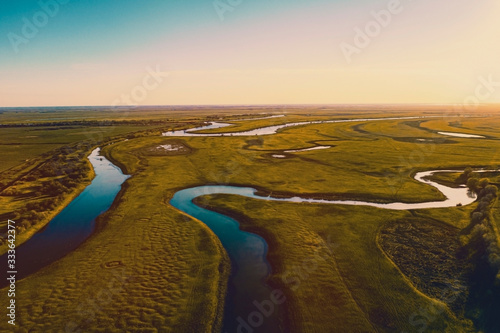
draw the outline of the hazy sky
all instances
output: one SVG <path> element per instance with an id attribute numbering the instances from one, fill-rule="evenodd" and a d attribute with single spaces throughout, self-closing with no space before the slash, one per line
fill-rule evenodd
<path id="1" fill-rule="evenodd" d="M 500 0 L 400 0 L 381 1 L 377 0 L 254 0 L 135 0 L 17 0 L 0 2 L 0 106 L 28 106 L 142 104 L 236 104 L 393 103 L 461 103 L 465 100 L 486 103 L 500 102 Z M 380 12 L 378 24 L 372 12 Z"/>

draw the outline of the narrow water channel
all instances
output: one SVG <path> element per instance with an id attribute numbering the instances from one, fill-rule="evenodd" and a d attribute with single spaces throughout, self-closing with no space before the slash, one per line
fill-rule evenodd
<path id="1" fill-rule="evenodd" d="M 94 169 L 95 177 L 89 185 L 44 228 L 23 244 L 16 249 L 17 279 L 21 279 L 36 272 L 42 268 L 59 259 L 74 250 L 94 232 L 96 218 L 101 214 L 109 209 L 121 188 L 122 184 L 129 176 L 123 174 L 121 170 L 104 157 L 99 155 L 100 148 L 96 148 L 88 157 Z M 7 270 L 7 254 L 3 254 L 0 259 L 3 275 Z M 7 285 L 6 279 L 1 279 L 0 288 Z"/>
<path id="2" fill-rule="evenodd" d="M 227 216 L 199 207 L 192 202 L 193 198 L 212 193 L 239 194 L 244 193 L 250 196 L 252 189 L 227 186 L 201 186 L 178 191 L 171 200 L 170 204 L 180 210 L 198 219 L 204 223 L 217 235 L 231 260 L 231 275 L 229 279 L 228 292 L 225 305 L 223 332 L 248 332 L 248 328 L 243 328 L 247 325 L 256 332 L 283 332 L 278 320 L 283 314 L 283 309 L 276 305 L 269 315 L 257 314 L 255 319 L 251 316 L 260 308 L 254 304 L 271 300 L 272 289 L 264 282 L 271 272 L 271 267 L 266 259 L 267 249 L 267 244 L 264 239 L 257 235 L 239 230 L 239 222 Z M 257 327 L 253 326 L 260 323 Z"/>
<path id="3" fill-rule="evenodd" d="M 436 116 L 406 116 L 402 117 L 369 118 L 342 119 L 332 120 L 298 122 L 292 123 L 287 123 L 279 125 L 268 126 L 246 131 L 221 133 L 197 133 L 197 131 L 223 128 L 233 125 L 229 123 L 225 123 L 211 122 L 207 125 L 185 130 L 171 131 L 162 133 L 163 136 L 170 137 L 188 137 L 201 136 L 210 137 L 233 136 L 253 136 L 270 135 L 275 134 L 280 130 L 286 128 L 314 124 L 342 123 L 351 122 L 376 121 L 389 120 L 403 120 L 420 119 L 438 117 Z"/>

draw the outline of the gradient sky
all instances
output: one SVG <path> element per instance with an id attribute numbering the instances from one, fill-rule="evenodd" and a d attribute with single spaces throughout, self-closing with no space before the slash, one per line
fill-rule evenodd
<path id="1" fill-rule="evenodd" d="M 17 0 L 0 2 L 0 106 L 47 106 L 137 104 L 149 105 L 204 104 L 273 104 L 416 103 L 461 103 L 476 92 L 480 77 L 498 82 L 493 88 L 480 88 L 480 103 L 500 103 L 500 2 L 496 0 L 400 0 L 401 11 L 391 16 L 391 22 L 348 62 L 339 46 L 343 43 L 354 45 L 355 27 L 362 29 L 374 19 L 369 13 L 386 9 L 390 1 L 368 0 L 243 0 L 219 17 L 212 0 L 65 0 L 53 17 L 41 15 L 41 3 L 50 3 L 57 0 L 26 1 Z M 35 20 L 41 25 L 36 33 L 23 36 L 23 26 Z M 148 78 L 149 69 L 160 69 L 159 83 Z M 25 38 L 23 43 L 13 47 L 13 38 Z"/>

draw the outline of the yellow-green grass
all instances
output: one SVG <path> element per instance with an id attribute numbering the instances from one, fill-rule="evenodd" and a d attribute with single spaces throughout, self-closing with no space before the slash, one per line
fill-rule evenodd
<path id="1" fill-rule="evenodd" d="M 312 105 L 296 106 L 274 106 L 174 106 L 155 106 L 132 108 L 92 107 L 54 108 L 47 109 L 41 108 L 0 108 L 0 124 L 67 121 L 80 120 L 131 120 L 184 119 L 199 120 L 208 118 L 215 119 L 227 117 L 235 119 L 255 117 L 260 117 L 270 114 L 277 114 L 288 113 L 308 115 L 313 117 L 319 115 L 354 115 L 359 114 L 372 115 L 388 114 L 392 115 L 413 112 L 432 114 L 446 112 L 452 108 L 448 106 L 435 107 L 419 106 L 365 106 L 316 106 Z"/>
<path id="2" fill-rule="evenodd" d="M 99 107 L 63 108 L 47 110 L 37 108 L 25 109 L 0 109 L 0 124 L 17 124 L 21 123 L 74 121 L 79 120 L 102 121 L 111 120 L 116 121 L 127 120 L 163 120 L 167 119 L 198 120 L 204 120 L 208 118 L 214 120 L 221 118 L 240 119 L 263 117 L 272 114 L 278 114 L 292 110 L 295 112 L 307 113 L 319 111 L 317 107 L 263 107 L 259 108 L 249 107 L 233 107 L 217 106 L 197 107 L 193 106 L 185 107 L 181 106 L 177 107 L 161 106 L 153 107 L 124 108 Z"/>
<path id="3" fill-rule="evenodd" d="M 497 138 L 500 138 L 500 129 L 491 122 L 492 117 L 497 117 L 495 114 L 494 116 L 484 117 L 458 118 L 460 119 L 438 119 L 424 122 L 420 125 L 425 128 L 437 131 L 454 132 L 490 136 Z"/>
<path id="4" fill-rule="evenodd" d="M 464 181 L 459 178 L 462 173 L 460 172 L 447 172 L 445 173 L 435 173 L 433 176 L 429 177 L 431 179 L 447 186 L 453 187 L 457 187 L 463 185 Z M 481 172 L 476 174 L 479 179 L 483 178 L 487 178 L 490 184 L 496 185 L 498 188 L 500 184 L 500 172 Z"/>
<path id="5" fill-rule="evenodd" d="M 214 195 L 203 197 L 199 202 L 217 211 L 231 215 L 239 220 L 242 228 L 263 236 L 269 243 L 269 258 L 274 272 L 269 282 L 286 292 L 289 318 L 293 332 L 361 332 L 417 331 L 423 327 L 421 315 L 437 310 L 441 313 L 426 321 L 427 332 L 460 332 L 473 331 L 469 320 L 456 317 L 440 299 L 432 299 L 416 289 L 377 245 L 377 237 L 380 228 L 389 221 L 412 217 L 410 212 L 385 210 L 368 207 L 269 202 L 229 195 Z M 452 221 L 461 226 L 466 223 L 468 209 L 458 208 L 451 210 L 424 210 L 422 216 Z M 459 221 L 454 220 L 459 215 Z"/>
<path id="6" fill-rule="evenodd" d="M 232 124 L 231 126 L 225 127 L 219 129 L 203 130 L 198 131 L 197 133 L 220 133 L 241 132 L 264 127 L 280 125 L 290 123 L 314 121 L 322 121 L 339 119 L 346 119 L 346 116 L 324 113 L 315 113 L 314 116 L 305 114 L 295 113 L 285 113 L 283 117 L 253 120 L 250 118 L 241 118 L 248 120 L 244 121 L 231 121 L 231 117 L 226 120 L 221 119 L 221 121 Z M 371 115 L 361 114 L 347 116 L 349 118 L 362 118 Z"/>
<path id="7" fill-rule="evenodd" d="M 286 129 L 278 135 L 260 137 L 263 144 L 244 149 L 249 139 L 235 137 L 215 138 L 205 137 L 195 138 L 189 137 L 185 139 L 190 145 L 198 149 L 198 153 L 185 157 L 193 163 L 193 169 L 197 169 L 196 162 L 200 165 L 216 164 L 217 171 L 214 178 L 201 168 L 200 183 L 221 182 L 243 184 L 254 184 L 274 192 L 288 192 L 304 194 L 318 193 L 333 194 L 345 197 L 362 197 L 375 200 L 427 201 L 441 197 L 436 190 L 411 179 L 410 175 L 419 170 L 445 168 L 461 168 L 472 164 L 491 165 L 499 162 L 496 156 L 497 142 L 489 140 L 462 141 L 451 144 L 425 144 L 397 141 L 389 137 L 372 136 L 371 140 L 357 137 L 350 129 L 353 124 L 323 124 Z M 275 159 L 266 153 L 312 146 L 316 144 L 323 144 L 322 140 L 336 140 L 336 146 L 329 149 L 290 154 L 292 158 L 282 159 Z M 230 160 L 226 161 L 228 152 L 232 152 Z M 470 158 L 474 150 L 474 159 Z"/>
<path id="8" fill-rule="evenodd" d="M 27 241 L 34 235 L 43 228 L 73 200 L 89 185 L 89 182 L 78 184 L 71 192 L 67 194 L 63 200 L 59 202 L 59 203 L 55 209 L 43 212 L 43 219 L 38 223 L 32 226 L 28 229 L 19 234 L 16 235 L 16 248 Z M 25 199 L 20 199 L 19 197 L 5 196 L 0 196 L 0 215 L 4 215 L 20 209 L 27 204 L 31 202 L 35 202 L 40 200 L 40 198 L 33 197 L 32 195 L 28 195 Z M 1 255 L 7 252 L 9 243 L 0 244 L 0 255 Z M 89 170 L 88 179 L 92 179 L 94 176 L 94 172 L 89 161 L 88 163 L 90 168 Z M 31 183 L 31 185 L 37 185 L 41 180 L 36 181 Z M 30 193 L 30 189 L 28 188 L 28 194 Z"/>
<path id="9" fill-rule="evenodd" d="M 0 216 L 6 216 L 23 209 L 27 204 L 37 202 L 48 197 L 35 196 L 35 189 L 43 184 L 41 178 L 31 181 L 21 180 L 23 176 L 34 170 L 44 163 L 54 150 L 64 145 L 68 146 L 72 143 L 84 141 L 101 141 L 108 138 L 149 129 L 147 126 L 118 126 L 106 127 L 63 126 L 61 127 L 26 127 L 4 128 L 0 131 L 1 144 L 0 151 L 2 158 L 0 165 L 0 190 L 4 185 L 11 184 L 6 190 L 14 190 L 21 194 L 13 196 L 0 193 Z M 17 245 L 19 246 L 40 230 L 49 222 L 77 196 L 90 182 L 84 182 L 79 184 L 58 203 L 56 208 L 38 212 L 43 216 L 42 220 L 32 226 L 27 230 L 17 234 Z M 1 244 L 0 253 L 6 252 L 8 244 Z M 93 171 L 90 171 L 87 179 L 93 179 Z"/>
<path id="10" fill-rule="evenodd" d="M 1 172 L 42 154 L 64 145 L 85 140 L 101 140 L 107 137 L 111 137 L 122 134 L 144 130 L 150 128 L 143 126 L 118 126 L 108 127 L 105 126 L 101 127 L 73 127 L 69 128 L 47 127 L 28 127 L 2 128 L 0 131 L 0 154 L 2 157 L 0 164 L 0 172 Z"/>
<path id="11" fill-rule="evenodd" d="M 49 111 L 40 109 L 22 110 L 6 110 L 0 113 L 0 124 L 13 124 L 39 122 L 43 122 L 47 123 L 52 122 L 90 120 L 104 121 L 109 120 L 119 121 L 124 120 L 163 120 L 167 119 L 198 120 L 218 120 L 223 118 L 228 119 L 244 119 L 264 117 L 268 115 L 285 113 L 291 111 L 306 114 L 311 112 L 316 113 L 320 112 L 317 107 L 307 107 L 301 108 L 291 107 L 287 108 L 279 107 L 257 108 L 259 109 L 244 107 L 219 107 L 215 106 L 211 107 L 159 107 L 146 107 L 114 110 L 111 108 L 81 108 L 80 110 L 62 109 Z M 324 113 L 332 113 L 332 111 L 328 111 Z"/>
<path id="12" fill-rule="evenodd" d="M 391 140 L 385 137 L 371 142 L 369 146 L 364 139 L 355 144 L 351 136 L 345 142 L 339 135 L 337 147 L 343 147 L 342 153 L 336 154 L 336 158 L 332 158 L 331 151 L 318 151 L 296 154 L 308 156 L 309 160 L 297 158 L 281 161 L 262 156 L 262 152 L 243 149 L 249 139 L 236 137 L 214 138 L 210 137 L 182 138 L 185 142 L 195 149 L 191 155 L 162 157 L 145 157 L 140 154 L 140 148 L 169 142 L 170 138 L 140 138 L 115 145 L 105 150 L 114 160 L 125 161 L 130 172 L 135 172 L 144 181 L 153 175 L 159 188 L 166 186 L 176 189 L 200 184 L 215 183 L 248 184 L 263 188 L 269 191 L 303 193 L 354 193 L 361 198 L 368 197 L 374 192 L 390 198 L 386 182 L 377 177 L 363 186 L 359 186 L 359 181 L 368 176 L 358 166 L 364 167 L 372 173 L 385 165 L 397 165 L 398 155 L 415 145 L 403 142 L 393 142 L 400 149 L 391 155 L 386 150 L 386 144 L 378 141 Z M 338 125 L 345 129 L 346 123 L 335 125 L 317 125 L 294 129 L 288 129 L 275 136 L 263 137 L 263 147 L 290 148 L 285 146 L 294 140 L 293 149 L 301 145 L 306 146 L 309 141 L 317 139 L 324 133 L 335 132 Z M 428 159 L 419 165 L 419 169 L 438 167 L 445 167 L 451 164 L 464 165 L 471 159 L 460 147 L 450 150 L 437 146 Z M 439 199 L 439 195 L 429 187 L 412 180 L 409 176 L 410 172 L 400 178 L 410 190 L 401 190 L 399 198 L 418 201 Z M 460 208 L 433 210 L 433 214 L 442 214 L 441 220 L 446 221 L 452 219 L 463 227 L 467 224 L 470 207 Z M 374 214 L 373 209 L 364 217 L 382 216 L 376 227 L 386 219 L 381 213 Z M 397 292 L 396 299 L 395 304 L 402 301 L 406 294 Z M 344 233 L 345 238 L 354 244 L 358 244 L 358 239 L 350 237 Z M 410 314 L 405 313 L 397 323 L 401 326 Z M 305 215 L 315 219 L 321 214 L 309 212 Z M 348 206 L 341 209 L 348 211 L 360 209 Z M 383 159 L 370 158 L 370 152 L 376 156 L 383 156 Z M 455 321 L 449 318 L 443 319 L 446 323 Z M 432 303 L 425 295 L 419 295 L 425 300 Z M 329 179 L 324 181 L 314 182 L 318 178 Z M 398 212 L 390 212 L 391 216 L 404 213 Z M 352 226 L 357 218 L 346 224 Z M 251 208 L 247 207 L 240 211 L 246 212 Z M 318 160 L 332 165 L 320 164 Z M 227 161 L 226 157 L 230 155 L 231 161 Z M 444 322 L 436 323 L 438 328 Z M 373 247 L 375 237 L 372 232 Z M 159 190 L 152 188 L 151 193 Z M 334 130 L 327 127 L 334 126 Z M 162 177 L 163 173 L 169 176 Z"/>
<path id="13" fill-rule="evenodd" d="M 18 283 L 16 292 L 18 326 L 27 331 L 62 331 L 77 324 L 84 332 L 121 332 L 125 331 L 158 332 L 217 332 L 220 327 L 224 295 L 229 271 L 228 259 L 218 240 L 205 225 L 181 214 L 167 204 L 166 192 L 159 187 L 160 179 L 167 179 L 170 175 L 155 169 L 159 178 L 137 175 L 127 181 L 126 190 L 109 213 L 99 219 L 97 232 L 78 249 L 57 262 Z M 7 302 L 6 292 L 1 292 L 0 302 Z"/>
<path id="14" fill-rule="evenodd" d="M 5 110 L 0 113 L 0 124 L 14 124 L 40 122 L 51 123 L 49 122 L 79 121 L 83 120 L 98 121 L 115 120 L 113 121 L 130 120 L 162 120 L 167 117 L 170 119 L 194 119 L 204 117 L 214 113 L 214 110 L 207 111 L 203 116 L 199 114 L 203 112 L 196 112 L 193 117 L 193 110 L 181 110 L 172 112 L 168 108 L 148 109 L 140 108 L 132 109 L 94 108 L 87 108 L 83 107 L 78 110 L 66 108 L 46 110 L 40 109 L 27 109 Z"/>
<path id="15" fill-rule="evenodd" d="M 282 117 L 266 119 L 251 120 L 251 118 L 247 118 L 247 121 L 231 121 L 231 118 L 222 118 L 219 120 L 232 124 L 232 126 L 224 127 L 219 129 L 203 130 L 198 131 L 197 133 L 220 133 L 241 132 L 263 127 L 279 125 L 287 123 L 305 122 L 312 121 L 318 121 L 341 120 L 359 118 L 359 119 L 370 118 L 410 117 L 415 116 L 439 117 L 439 113 L 427 113 L 402 111 L 384 114 L 373 112 L 362 111 L 357 113 L 346 113 L 319 111 L 314 110 L 314 113 L 307 113 L 303 109 L 301 113 L 295 110 L 289 110 L 291 111 L 280 113 L 286 116 Z M 401 125 L 397 128 L 403 136 L 412 127 L 405 124 L 406 128 L 402 131 Z M 369 126 L 377 127 L 380 122 L 370 122 Z M 410 119 L 406 121 L 417 121 L 420 119 Z M 423 133 L 418 129 L 412 129 L 416 132 Z M 402 120 L 398 120 L 393 123 L 398 124 Z"/>
<path id="16" fill-rule="evenodd" d="M 168 331 L 187 332 L 194 328 L 200 331 L 210 331 L 217 325 L 228 273 L 226 256 L 215 236 L 201 222 L 186 218 L 168 205 L 168 199 L 179 189 L 201 184 L 230 184 L 254 186 L 268 193 L 311 195 L 319 193 L 326 197 L 352 198 L 379 201 L 418 201 L 436 200 L 443 197 L 434 189 L 410 178 L 418 170 L 499 163 L 493 154 L 497 143 L 490 140 L 457 140 L 452 144 L 437 144 L 433 146 L 393 140 L 399 130 L 408 127 L 403 121 L 388 121 L 384 136 L 373 134 L 368 136 L 353 129 L 357 123 L 321 124 L 286 129 L 275 135 L 262 137 L 262 143 L 248 147 L 250 138 L 240 137 L 188 137 L 181 139 L 194 150 L 188 155 L 166 156 L 148 156 L 141 154 L 141 150 L 152 145 L 168 143 L 170 139 L 158 136 L 131 139 L 103 148 L 104 153 L 131 175 L 121 199 L 99 223 L 100 231 L 77 250 L 63 259 L 20 283 L 20 312 L 30 328 L 40 329 L 62 324 L 80 317 L 74 305 L 91 297 L 97 281 L 110 280 L 109 269 L 101 267 L 103 263 L 119 261 L 139 277 L 97 312 L 98 319 L 88 324 L 90 329 L 118 330 L 125 325 L 130 329 L 154 330 L 158 326 Z M 345 215 L 345 223 L 330 227 L 337 243 L 345 245 L 346 253 L 320 270 L 325 277 L 338 271 L 335 281 L 328 285 L 346 300 L 346 310 L 350 323 L 362 313 L 357 327 L 371 329 L 372 325 L 406 327 L 413 305 L 430 304 L 428 298 L 420 294 L 401 278 L 401 274 L 378 249 L 374 240 L 378 229 L 385 220 L 407 213 L 383 211 L 365 207 L 337 206 Z M 329 210 L 320 206 L 286 204 L 298 224 L 302 219 L 318 220 L 319 228 L 331 219 Z M 308 147 L 326 142 L 336 145 L 330 149 L 291 154 L 290 158 L 281 160 L 270 157 L 269 152 Z M 369 266 L 367 276 L 354 271 L 352 281 L 346 282 L 351 258 Z M 442 222 L 459 215 L 463 225 L 466 208 L 454 208 L 443 212 Z M 432 325 L 462 325 L 447 312 Z M 385 293 L 387 301 L 382 314 L 370 317 L 378 304 L 378 296 Z M 371 279 L 382 285 L 374 298 L 367 287 Z M 398 303 L 408 301 L 404 311 L 397 312 Z M 47 310 L 37 310 L 52 302 L 58 305 Z M 49 285 L 51 280 L 54 286 L 39 291 L 36 286 Z M 374 252 L 375 256 L 370 264 L 366 255 Z M 208 304 L 200 314 L 196 313 L 202 304 Z M 349 299 L 347 289 L 353 294 L 354 304 Z M 385 314 L 396 312 L 395 317 L 385 318 Z M 380 121 L 380 130 L 384 131 L 385 121 Z M 314 313 L 317 305 L 306 311 Z M 127 313 L 122 320 L 117 313 Z M 416 297 L 406 301 L 407 294 Z M 50 320 L 42 315 L 50 312 Z M 153 309 L 142 313 L 140 308 Z M 306 225 L 301 223 L 298 234 Z M 355 306 L 359 299 L 364 305 Z M 321 230 L 313 231 L 322 237 Z M 158 284 L 158 292 L 151 287 Z M 381 283 L 387 278 L 388 284 Z"/>
<path id="17" fill-rule="evenodd" d="M 425 131 L 417 127 L 420 122 L 434 121 L 431 117 L 426 119 L 411 119 L 403 121 L 399 120 L 395 121 L 381 122 L 373 122 L 354 127 L 355 130 L 368 136 L 375 135 L 383 137 L 384 136 L 388 136 L 398 138 L 411 138 L 413 137 L 417 139 L 429 139 L 448 138 L 428 131 Z"/>

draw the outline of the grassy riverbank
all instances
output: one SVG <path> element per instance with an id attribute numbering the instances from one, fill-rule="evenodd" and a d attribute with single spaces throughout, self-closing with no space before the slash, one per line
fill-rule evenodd
<path id="1" fill-rule="evenodd" d="M 273 268 L 273 275 L 270 279 L 271 283 L 285 291 L 292 332 L 316 332 L 343 331 L 347 332 L 412 331 L 424 327 L 431 332 L 456 332 L 473 331 L 470 321 L 457 315 L 437 297 L 426 295 L 400 271 L 378 246 L 377 238 L 382 227 L 389 221 L 415 219 L 410 212 L 385 210 L 368 207 L 286 203 L 278 203 L 226 195 L 210 195 L 197 200 L 201 205 L 236 218 L 245 230 L 259 234 L 270 244 L 268 258 Z M 461 216 L 462 223 L 466 223 L 468 209 L 463 209 L 460 215 L 442 210 L 424 210 L 427 219 L 437 217 L 450 219 Z M 439 315 L 428 321 L 414 315 L 423 309 L 430 313 L 436 307 L 441 310 Z"/>
<path id="2" fill-rule="evenodd" d="M 223 303 L 229 270 L 229 261 L 218 240 L 205 225 L 177 212 L 166 203 L 163 190 L 152 194 L 149 190 L 153 184 L 141 181 L 141 176 L 127 180 L 126 190 L 122 192 L 110 211 L 99 219 L 98 231 L 77 250 L 43 270 L 17 283 L 16 301 L 20 304 L 18 311 L 18 326 L 37 331 L 66 330 L 70 332 L 79 330 L 97 332 L 118 332 L 126 330 L 152 332 L 154 327 L 167 328 L 169 332 L 218 332 L 221 324 Z M 2 293 L 0 301 L 5 301 L 7 293 Z M 146 201 L 144 194 L 149 193 Z M 52 320 L 47 321 L 48 314 Z"/>
<path id="3" fill-rule="evenodd" d="M 44 215 L 43 219 L 20 234 L 16 236 L 16 247 L 18 247 L 24 243 L 28 240 L 34 235 L 41 230 L 56 216 L 84 190 L 90 183 L 90 180 L 94 178 L 94 172 L 90 163 L 87 159 L 88 170 L 86 178 L 89 180 L 88 182 L 82 183 L 77 184 L 75 188 L 69 194 L 65 195 L 64 199 L 58 203 L 55 209 L 49 211 Z M 8 243 L 3 243 L 5 244 L 0 245 L 0 255 L 2 255 L 8 251 Z M 1 212 L 6 213 L 12 211 L 12 206 L 3 206 Z"/>

